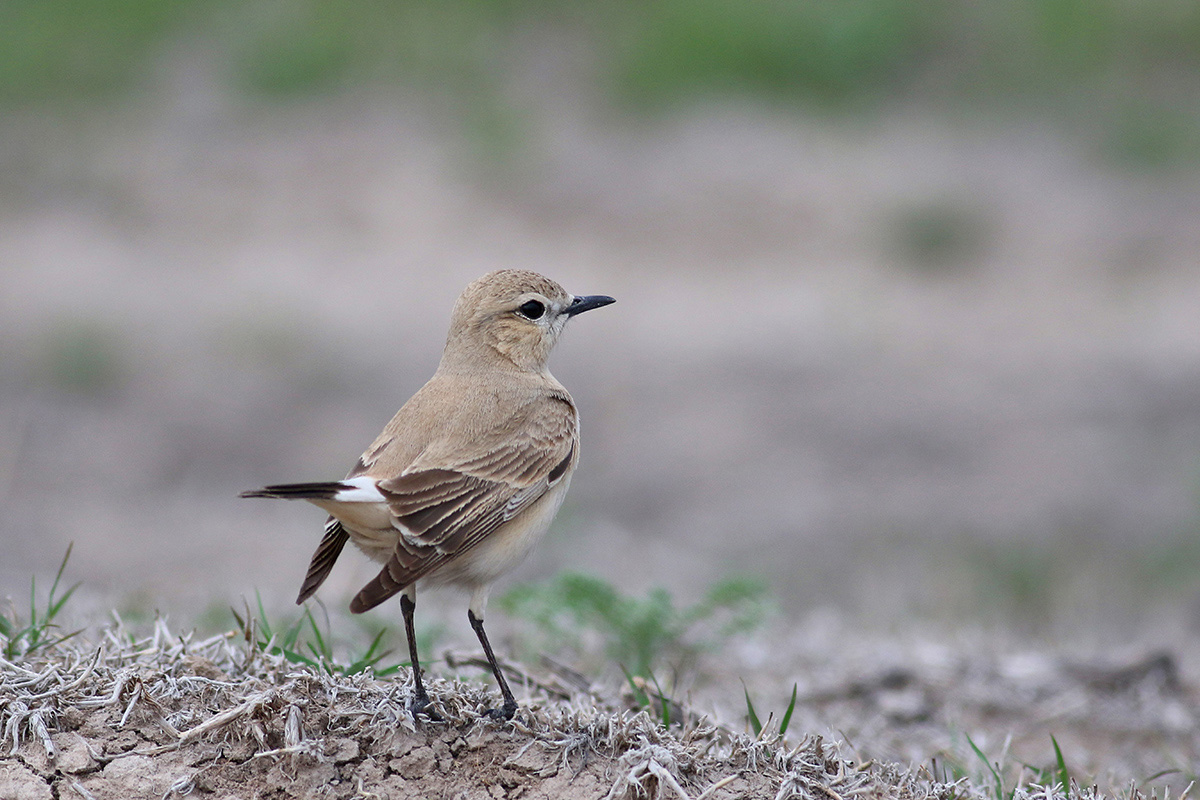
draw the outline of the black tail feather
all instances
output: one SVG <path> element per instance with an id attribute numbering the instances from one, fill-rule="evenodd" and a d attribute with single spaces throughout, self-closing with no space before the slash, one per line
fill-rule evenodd
<path id="1" fill-rule="evenodd" d="M 267 486 L 261 489 L 245 491 L 238 495 L 242 498 L 258 498 L 303 499 L 331 499 L 340 491 L 346 488 L 341 482 L 313 482 L 311 483 L 283 484 Z"/>

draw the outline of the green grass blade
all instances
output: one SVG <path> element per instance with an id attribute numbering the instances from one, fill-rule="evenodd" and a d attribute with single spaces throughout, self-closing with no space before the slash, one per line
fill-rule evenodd
<path id="1" fill-rule="evenodd" d="M 635 701 L 640 708 L 646 708 L 650 704 L 649 699 L 645 692 L 639 687 L 634 677 L 624 665 L 620 664 L 620 668 L 625 676 L 634 694 Z"/>
<path id="2" fill-rule="evenodd" d="M 1154 773 L 1145 778 L 1142 782 L 1143 786 L 1153 781 L 1168 775 L 1178 774 L 1182 775 L 1183 771 L 1176 768 L 1167 768 Z"/>
<path id="3" fill-rule="evenodd" d="M 790 701 L 788 706 L 780 723 L 780 736 L 782 737 L 786 732 L 788 728 L 797 702 L 798 690 L 798 683 L 794 683 Z"/>
<path id="4" fill-rule="evenodd" d="M 25 630 L 26 635 L 36 639 L 36 630 L 38 623 L 38 619 L 36 609 L 36 578 L 31 576 L 30 605 L 30 621 Z"/>
<path id="5" fill-rule="evenodd" d="M 387 653 L 375 655 L 375 651 L 378 647 L 381 641 L 386 629 L 381 629 L 376 635 L 366 650 L 361 656 L 346 667 L 346 674 L 356 674 L 373 665 Z"/>
<path id="6" fill-rule="evenodd" d="M 285 649 L 295 650 L 301 633 L 304 618 L 300 618 L 281 636 L 279 646 Z"/>
<path id="7" fill-rule="evenodd" d="M 756 737 L 761 735 L 763 727 L 761 722 L 756 712 L 746 686 L 743 679 L 742 683 L 747 707 L 748 719 L 750 725 Z"/>
<path id="8" fill-rule="evenodd" d="M 1070 782 L 1070 775 L 1062 752 L 1058 743 L 1053 735 L 1050 736 L 1055 754 L 1058 772 L 1056 777 L 1060 784 L 1064 793 L 1069 792 Z"/>
<path id="9" fill-rule="evenodd" d="M 279 639 L 278 646 L 284 649 L 295 651 L 297 646 L 304 623 L 304 618 L 302 615 L 282 633 Z"/>
<path id="10" fill-rule="evenodd" d="M 987 768 L 991 774 L 995 782 L 995 791 L 997 800 L 1005 800 L 1003 792 L 1003 782 L 997 769 L 971 738 L 968 734 L 966 737 L 968 743 L 974 752 Z"/>
<path id="11" fill-rule="evenodd" d="M 71 587 L 67 592 L 65 596 L 56 603 L 54 599 L 71 554 L 73 547 L 73 541 L 68 546 L 68 547 L 60 564 L 48 596 L 47 622 L 53 619 L 66 601 L 79 585 L 78 583 Z"/>
<path id="12" fill-rule="evenodd" d="M 374 669 L 375 665 L 390 653 L 391 649 L 376 653 L 387 629 L 383 628 L 377 633 L 367 650 L 356 660 L 345 668 L 342 674 L 349 675 L 357 674 L 368 668 Z M 376 670 L 377 676 L 385 673 Z"/>
<path id="13" fill-rule="evenodd" d="M 315 669 L 319 669 L 321 665 L 318 661 L 308 657 L 301 653 L 289 648 L 282 648 L 276 647 L 275 651 L 290 663 L 301 664 L 311 667 Z"/>
<path id="14" fill-rule="evenodd" d="M 3 653 L 7 659 L 28 654 L 37 649 L 52 647 L 78 634 L 78 631 L 61 636 L 51 636 L 51 628 L 58 628 L 54 621 L 80 584 L 76 584 L 58 598 L 58 591 L 73 548 L 70 543 L 58 568 L 55 578 L 48 593 L 44 612 L 38 612 L 36 577 L 30 577 L 29 620 L 23 624 L 14 609 L 12 620 L 0 614 L 0 634 L 4 639 Z"/>
<path id="15" fill-rule="evenodd" d="M 77 583 L 68 589 L 61 598 L 54 600 L 52 591 L 50 599 L 51 603 L 47 611 L 46 621 L 48 623 L 56 617 L 66 603 L 81 584 Z"/>
<path id="16" fill-rule="evenodd" d="M 666 695 L 663 691 L 656 676 L 651 674 L 651 679 L 659 696 L 661 707 L 661 721 L 664 726 L 670 727 L 670 712 L 669 701 Z"/>
<path id="17" fill-rule="evenodd" d="M 309 646 L 319 658 L 323 658 L 332 663 L 333 660 L 331 647 L 326 641 L 320 630 L 315 618 L 310 609 L 306 607 L 304 616 L 312 631 L 314 642 Z"/>
<path id="18" fill-rule="evenodd" d="M 258 610 L 258 619 L 260 623 L 260 631 L 263 638 L 263 644 L 269 643 L 274 637 L 273 632 L 264 609 L 260 592 L 255 591 Z"/>

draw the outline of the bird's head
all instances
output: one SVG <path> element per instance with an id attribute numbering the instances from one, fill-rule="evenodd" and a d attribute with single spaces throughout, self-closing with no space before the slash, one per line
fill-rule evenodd
<path id="1" fill-rule="evenodd" d="M 535 272 L 524 270 L 499 270 L 484 275 L 467 286 L 455 303 L 442 366 L 474 367 L 497 363 L 510 363 L 523 370 L 538 371 L 544 370 L 549 354 L 569 319 L 574 315 L 615 302 L 613 298 L 601 295 L 573 296 L 557 283 Z"/>

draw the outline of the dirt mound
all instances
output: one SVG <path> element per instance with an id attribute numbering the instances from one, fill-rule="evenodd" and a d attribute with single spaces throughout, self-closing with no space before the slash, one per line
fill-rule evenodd
<path id="1" fill-rule="evenodd" d="M 691 716 L 669 730 L 644 711 L 621 710 L 619 698 L 569 697 L 550 686 L 531 687 L 531 696 L 512 723 L 495 723 L 482 713 L 493 699 L 482 684 L 442 679 L 429 681 L 441 721 L 414 720 L 407 710 L 409 691 L 405 678 L 381 680 L 365 673 L 347 677 L 295 665 L 238 642 L 232 633 L 201 641 L 174 635 L 160 621 L 150 637 L 137 640 L 119 626 L 105 630 L 99 642 L 70 641 L 15 663 L 0 659 L 0 724 L 7 754 L 0 759 L 0 795 L 4 800 L 165 798 L 188 795 L 221 798 L 645 798 L 824 797 L 964 797 L 965 783 L 944 784 L 886 765 L 853 765 L 818 737 L 789 749 L 770 737 L 755 739 Z"/>

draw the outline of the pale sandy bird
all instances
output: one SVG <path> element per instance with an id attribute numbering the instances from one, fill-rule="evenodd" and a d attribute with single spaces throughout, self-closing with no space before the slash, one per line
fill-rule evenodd
<path id="1" fill-rule="evenodd" d="M 308 500 L 331 514 L 296 601 L 302 604 L 326 578 L 348 539 L 385 567 L 352 600 L 350 611 L 361 614 L 399 592 L 415 682 L 412 713 L 426 712 L 430 702 L 421 677 L 413 625 L 416 584 L 453 584 L 471 590 L 468 616 L 502 692 L 503 706 L 488 713 L 508 720 L 518 706 L 498 665 L 482 624 L 491 582 L 517 565 L 543 535 L 561 505 L 579 458 L 578 412 L 569 393 L 547 370 L 547 358 L 571 316 L 615 302 L 608 296 L 573 296 L 553 281 L 531 271 L 503 270 L 490 273 L 469 284 L 455 303 L 443 356 L 433 377 L 395 415 L 343 481 L 276 485 L 245 492 L 241 496 Z"/>

